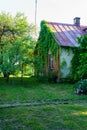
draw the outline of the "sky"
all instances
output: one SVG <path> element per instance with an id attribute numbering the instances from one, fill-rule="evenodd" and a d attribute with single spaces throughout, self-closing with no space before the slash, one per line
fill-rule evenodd
<path id="1" fill-rule="evenodd" d="M 39 28 L 39 26 L 41 21 L 44 20 L 54 22 L 68 23 L 73 24 L 73 19 L 76 17 L 80 17 L 81 19 L 81 25 L 87 25 L 87 2 L 86 2 L 87 0 L 37 0 L 37 12 L 36 23 Z M 0 12 L 4 12 L 12 14 L 14 16 L 15 16 L 17 12 L 23 12 L 28 19 L 29 23 L 31 23 L 35 24 L 35 0 L 0 0 Z"/>

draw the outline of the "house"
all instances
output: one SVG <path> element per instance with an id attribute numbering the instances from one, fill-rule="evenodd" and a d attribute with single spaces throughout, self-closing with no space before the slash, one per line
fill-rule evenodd
<path id="1" fill-rule="evenodd" d="M 59 23 L 51 22 L 42 21 L 41 23 L 41 27 L 40 31 L 39 36 L 36 47 L 36 60 L 40 62 L 36 63 L 36 75 L 46 76 L 55 78 L 60 79 L 64 78 L 68 78 L 72 79 L 72 75 L 71 68 L 72 65 L 71 62 L 74 55 L 74 51 L 73 53 L 74 48 L 78 47 L 79 45 L 78 40 L 77 38 L 84 35 L 86 32 L 87 34 L 87 26 L 84 26 L 80 25 L 80 19 L 80 18 L 78 17 L 74 18 L 74 23 L 72 24 Z"/>

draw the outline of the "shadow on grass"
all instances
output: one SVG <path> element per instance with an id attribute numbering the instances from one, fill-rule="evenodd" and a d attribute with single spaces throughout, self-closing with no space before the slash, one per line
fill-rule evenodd
<path id="1" fill-rule="evenodd" d="M 65 84 L 63 85 L 68 84 L 74 85 L 72 83 L 68 82 L 67 81 L 63 82 L 56 83 L 50 80 L 50 81 L 47 79 L 42 78 L 44 77 L 38 77 L 32 76 L 30 77 L 22 77 L 24 78 L 18 77 L 10 77 L 8 82 L 7 83 L 4 77 L 0 77 L 0 86 L 4 86 L 8 87 L 6 86 L 13 87 L 11 86 L 15 87 L 14 86 L 18 87 L 16 86 L 21 87 L 32 87 L 30 86 L 34 87 L 32 86 L 37 87 L 42 84 L 49 85 L 50 84 L 51 85 L 55 85 L 53 86 L 60 84 L 61 85 Z"/>
<path id="2" fill-rule="evenodd" d="M 25 86 L 26 87 L 30 85 L 31 87 L 31 85 L 35 85 L 36 83 L 36 85 L 40 83 L 39 82 L 37 78 L 33 76 L 31 77 L 23 77 L 21 80 L 21 77 L 11 77 L 9 78 L 9 82 L 7 83 L 5 79 L 2 77 L 0 77 L 0 85 L 11 86 Z"/>

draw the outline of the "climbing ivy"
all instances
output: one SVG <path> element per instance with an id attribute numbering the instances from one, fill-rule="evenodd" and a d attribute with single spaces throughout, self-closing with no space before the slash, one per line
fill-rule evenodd
<path id="1" fill-rule="evenodd" d="M 75 80 L 87 78 L 87 34 L 83 36 L 78 38 L 78 43 L 81 45 L 79 47 L 74 49 L 74 56 L 72 60 L 72 73 Z"/>
<path id="2" fill-rule="evenodd" d="M 55 35 L 53 31 L 50 27 L 48 23 L 46 21 L 42 21 L 41 24 L 41 29 L 37 43 L 35 51 L 36 53 L 35 59 L 36 65 L 35 63 L 36 73 L 37 75 L 42 71 L 46 72 L 48 60 L 48 54 L 50 49 L 50 53 L 51 52 L 53 57 L 56 59 L 57 57 L 56 53 L 57 55 L 58 45 L 56 42 L 54 38 L 54 34 Z"/>

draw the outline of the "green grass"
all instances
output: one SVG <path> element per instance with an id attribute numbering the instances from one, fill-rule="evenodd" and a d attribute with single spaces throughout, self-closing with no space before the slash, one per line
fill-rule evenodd
<path id="1" fill-rule="evenodd" d="M 73 105 L 48 105 L 44 106 L 28 107 L 24 107 L 10 108 L 6 108 L 0 109 L 0 123 L 1 129 L 6 130 L 86 130 L 87 128 L 87 104 L 85 104 L 85 106 L 82 104 L 75 104 Z"/>
<path id="2" fill-rule="evenodd" d="M 70 104 L 63 104 L 55 105 L 51 104 L 47 105 L 48 104 L 43 105 L 33 106 L 28 106 L 4 108 L 0 107 L 0 130 L 86 130 L 87 128 L 87 105 L 86 101 L 87 97 L 86 95 L 80 95 L 80 96 L 75 94 L 75 91 L 73 87 L 75 85 L 71 84 L 63 84 L 61 83 L 57 84 L 41 83 L 36 80 L 38 79 L 32 78 L 24 78 L 22 83 L 20 82 L 20 78 L 11 79 L 13 78 L 11 78 L 8 84 L 5 83 L 3 78 L 1 78 L 0 81 L 0 104 L 5 104 L 10 103 L 8 104 L 17 103 L 25 103 L 32 102 L 30 103 L 37 102 L 48 102 L 57 101 L 57 100 L 62 102 L 62 101 L 66 100 L 70 102 L 68 103 Z M 72 101 L 76 101 L 77 102 L 70 103 Z M 81 101 L 80 103 L 78 102 Z"/>
<path id="3" fill-rule="evenodd" d="M 0 84 L 0 104 L 11 103 L 16 103 L 20 102 L 18 103 L 32 102 L 36 102 L 40 101 L 39 102 L 47 101 L 51 102 L 49 101 L 64 100 L 80 100 L 87 99 L 87 96 L 85 95 L 83 95 L 79 96 L 75 94 L 75 91 L 72 84 L 58 84 L 40 83 L 33 78 L 31 79 L 26 78 L 28 79 L 24 79 L 23 83 L 21 85 L 20 80 L 16 79 L 15 80 L 14 84 L 11 83 L 11 79 L 9 84 L 5 84 L 5 83 Z"/>

